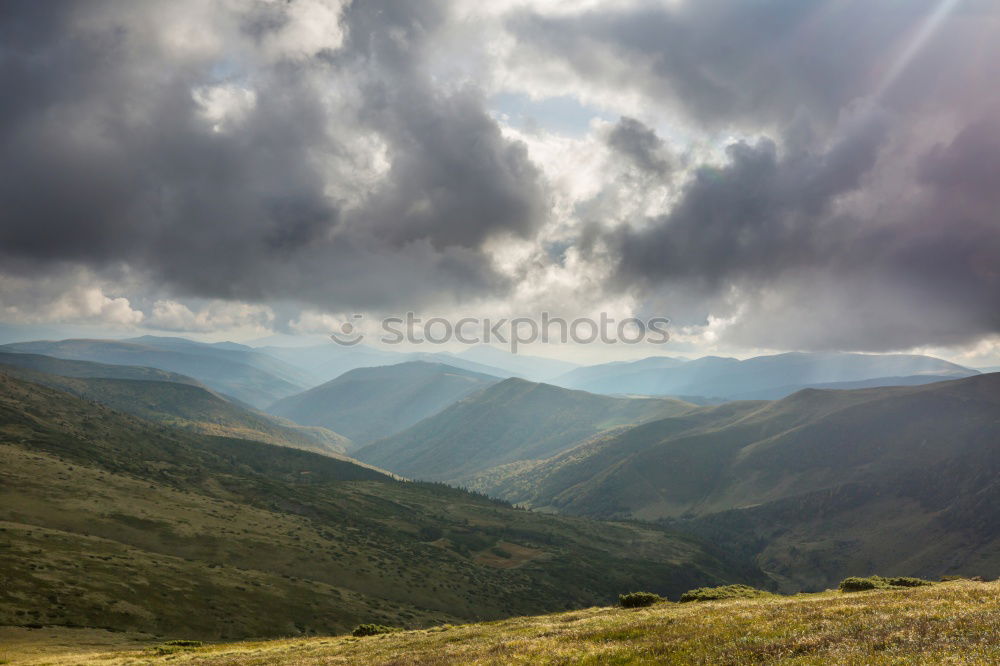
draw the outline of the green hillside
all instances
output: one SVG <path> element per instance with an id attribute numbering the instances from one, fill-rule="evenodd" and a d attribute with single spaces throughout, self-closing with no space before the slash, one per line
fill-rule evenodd
<path id="1" fill-rule="evenodd" d="M 104 665 L 193 663 L 218 666 L 350 664 L 505 665 L 512 664 L 654 664 L 658 665 L 791 663 L 804 665 L 989 664 L 1000 661 L 1000 583 L 958 581 L 904 590 L 845 593 L 830 591 L 818 594 L 684 604 L 661 603 L 645 608 L 598 607 L 554 614 L 456 626 L 442 625 L 433 628 L 363 637 L 339 636 L 192 646 L 170 645 L 149 636 L 60 629 L 0 629 L 0 640 L 7 645 L 7 656 L 18 663 Z"/>
<path id="2" fill-rule="evenodd" d="M 510 378 L 458 403 L 398 434 L 360 449 L 354 454 L 358 459 L 380 466 L 409 478 L 466 483 L 491 472 L 496 467 L 548 458 L 599 432 L 625 425 L 632 425 L 692 410 L 694 405 L 673 399 L 613 398 Z"/>
<path id="3" fill-rule="evenodd" d="M 200 386 L 163 381 L 90 377 L 66 377 L 9 366 L 4 363 L 15 354 L 0 355 L 0 371 L 28 381 L 49 386 L 145 419 L 206 434 L 245 439 L 310 450 L 330 455 L 342 455 L 351 444 L 347 438 L 326 429 L 298 426 L 292 423 L 280 423 L 273 417 L 239 406 Z M 38 364 L 56 370 L 60 369 L 58 364 Z M 82 365 L 87 362 L 65 362 Z M 126 369 L 130 366 L 109 366 Z"/>
<path id="4" fill-rule="evenodd" d="M 0 625 L 97 627 L 208 639 L 342 632 L 363 621 L 417 627 L 448 621 L 486 619 L 605 603 L 622 589 L 641 587 L 670 595 L 704 583 L 754 580 L 753 571 L 727 565 L 694 541 L 651 526 L 601 523 L 516 510 L 486 498 L 438 485 L 401 482 L 351 462 L 264 443 L 200 435 L 145 421 L 49 388 L 0 374 L 0 528 L 5 546 L 0 551 Z"/>
<path id="5" fill-rule="evenodd" d="M 437 363 L 417 361 L 352 370 L 325 384 L 277 402 L 268 409 L 270 413 L 291 419 L 296 423 L 326 427 L 348 437 L 359 445 L 397 433 L 470 394 L 499 381 L 496 377 Z"/>
<path id="6" fill-rule="evenodd" d="M 894 568 L 902 574 L 931 576 L 967 572 L 1000 574 L 1000 513 L 1000 373 L 922 386 L 841 391 L 806 390 L 774 403 L 745 402 L 700 409 L 597 439 L 564 454 L 494 481 L 487 491 L 510 500 L 577 515 L 669 521 L 676 528 L 695 531 L 726 548 L 752 557 L 785 589 L 820 589 L 853 570 Z"/>

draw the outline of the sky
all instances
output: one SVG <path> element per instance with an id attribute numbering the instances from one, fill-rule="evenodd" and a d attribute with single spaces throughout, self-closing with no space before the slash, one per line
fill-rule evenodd
<path id="1" fill-rule="evenodd" d="M 852 0 L 475 1 L 203 0 L 48 2 L 6 0 L 0 7 L 0 340 L 166 334 L 213 340 L 314 340 L 360 313 L 370 322 L 412 311 L 427 317 L 533 317 L 544 311 L 561 317 L 670 318 L 669 344 L 532 347 L 531 352 L 591 361 L 648 355 L 750 355 L 791 350 L 930 353 L 973 366 L 1000 366 L 1000 5 L 992 0 Z"/>

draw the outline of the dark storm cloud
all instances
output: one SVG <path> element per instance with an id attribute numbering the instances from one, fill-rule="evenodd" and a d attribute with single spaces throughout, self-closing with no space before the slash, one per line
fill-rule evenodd
<path id="1" fill-rule="evenodd" d="M 510 16 L 506 26 L 518 39 L 523 61 L 558 59 L 580 75 L 583 82 L 634 93 L 685 113 L 689 120 L 710 125 L 784 126 L 799 114 L 820 125 L 834 123 L 842 106 L 873 91 L 891 75 L 894 63 L 942 0 L 910 0 L 906 2 L 766 0 L 751 2 L 727 0 L 699 0 L 675 3 L 642 2 L 550 16 L 525 9 Z M 959 70 L 955 59 L 980 49 L 996 52 L 990 43 L 996 41 L 995 7 L 990 0 L 961 0 L 952 12 L 950 26 L 934 34 L 890 92 L 899 105 L 919 104 L 930 83 L 946 98 L 973 87 L 991 87 L 992 74 Z"/>
<path id="2" fill-rule="evenodd" d="M 419 65 L 424 43 L 437 24 L 445 20 L 443 8 L 432 3 L 390 1 L 353 3 L 346 16 L 349 28 L 347 55 L 356 59 L 357 68 L 378 74 L 367 79 L 362 91 L 366 101 L 363 121 L 398 148 L 388 179 L 373 195 L 363 220 L 395 244 L 427 239 L 436 247 L 476 247 L 497 230 L 523 237 L 530 236 L 546 214 L 545 194 L 538 183 L 539 175 L 522 145 L 504 140 L 495 121 L 485 112 L 484 101 L 476 89 L 466 88 L 450 94 L 439 94 Z"/>
<path id="3" fill-rule="evenodd" d="M 932 148 L 920 160 L 925 185 L 913 201 L 886 207 L 878 218 L 837 211 L 836 202 L 841 196 L 878 197 L 867 180 L 884 144 L 888 120 L 878 112 L 864 112 L 827 151 L 779 154 L 773 142 L 737 143 L 728 148 L 728 161 L 722 168 L 701 168 L 669 214 L 647 221 L 636 230 L 625 226 L 607 238 L 618 263 L 619 288 L 666 294 L 665 307 L 679 307 L 678 323 L 694 323 L 712 313 L 718 316 L 741 310 L 743 314 L 725 335 L 728 343 L 779 348 L 890 350 L 930 344 L 961 344 L 1000 330 L 1000 199 L 994 178 L 1000 163 L 999 123 L 971 125 L 949 144 Z"/>
<path id="4" fill-rule="evenodd" d="M 435 90 L 419 59 L 424 45 L 445 18 L 440 2 L 357 2 L 344 13 L 345 43 L 310 55 L 265 55 L 269 43 L 289 22 L 289 4 L 186 5 L 155 3 L 4 3 L 0 11 L 0 85 L 6 93 L 0 107 L 0 158 L 5 166 L 0 189 L 0 253 L 43 272 L 51 262 L 73 261 L 98 269 L 126 263 L 179 292 L 200 296 L 258 300 L 287 298 L 328 306 L 371 306 L 490 293 L 503 288 L 503 279 L 493 273 L 479 246 L 496 233 L 530 237 L 542 220 L 546 197 L 523 148 L 504 139 L 475 91 L 443 92 Z M 332 180 L 353 178 L 352 160 L 360 159 L 350 143 L 365 132 L 382 142 L 390 167 L 371 192 L 349 205 L 328 191 Z M 196 94 L 225 85 L 253 90 L 251 102 L 216 132 Z M 222 49 L 185 48 L 171 41 L 169 19 L 195 10 L 204 12 Z M 350 193 L 365 189 L 339 182 Z"/>
<path id="5" fill-rule="evenodd" d="M 652 129 L 635 119 L 627 117 L 622 117 L 609 132 L 607 138 L 608 145 L 643 171 L 662 176 L 669 172 L 670 166 L 664 154 L 665 147 L 663 142 Z"/>
<path id="6" fill-rule="evenodd" d="M 919 165 L 919 176 L 923 183 L 933 186 L 941 196 L 953 195 L 957 200 L 952 203 L 959 207 L 962 201 L 973 203 L 979 201 L 994 202 L 1000 178 L 1000 119 L 993 117 L 973 121 L 960 132 L 950 144 L 937 146 L 926 154 Z"/>
<path id="7" fill-rule="evenodd" d="M 509 142 L 502 137 L 496 124 L 482 109 L 483 99 L 471 89 L 459 92 L 444 100 L 428 98 L 423 90 L 386 91 L 395 106 L 409 110 L 407 115 L 391 114 L 387 119 L 379 113 L 372 123 L 384 136 L 391 137 L 394 144 L 403 148 L 394 161 L 386 185 L 374 193 L 370 207 L 364 214 L 367 222 L 386 238 L 397 244 L 425 238 L 438 247 L 456 246 L 477 247 L 494 232 L 503 231 L 522 237 L 529 237 L 546 213 L 545 195 L 538 183 L 539 173 L 529 160 L 524 145 Z"/>
<path id="8" fill-rule="evenodd" d="M 651 221 L 636 232 L 626 228 L 620 232 L 621 278 L 628 284 L 666 280 L 691 281 L 711 289 L 737 279 L 763 279 L 777 271 L 812 264 L 828 252 L 844 225 L 829 220 L 830 203 L 835 197 L 858 187 L 863 176 L 873 167 L 885 130 L 885 121 L 878 112 L 867 112 L 846 136 L 821 155 L 805 152 L 779 157 L 775 143 L 765 138 L 753 144 L 741 142 L 727 147 L 728 163 L 722 167 L 702 167 L 668 214 Z"/>
<path id="9" fill-rule="evenodd" d="M 1000 100 L 994 80 L 1000 55 L 1000 9 L 980 0 L 894 2 L 767 0 L 760 2 L 702 0 L 676 3 L 642 2 L 547 15 L 526 8 L 509 17 L 505 26 L 519 41 L 515 65 L 540 60 L 561 62 L 597 95 L 635 94 L 655 109 L 675 112 L 682 123 L 765 138 L 732 142 L 721 165 L 697 167 L 666 215 L 631 222 L 596 238 L 590 226 L 579 249 L 605 253 L 601 258 L 616 265 L 614 284 L 673 316 L 677 325 L 706 323 L 710 316 L 733 319 L 721 335 L 725 343 L 776 348 L 898 349 L 917 345 L 966 343 L 1000 330 L 1000 149 L 998 123 Z M 654 145 L 656 139 L 633 129 L 631 142 L 619 139 L 610 143 L 634 163 L 637 146 Z"/>

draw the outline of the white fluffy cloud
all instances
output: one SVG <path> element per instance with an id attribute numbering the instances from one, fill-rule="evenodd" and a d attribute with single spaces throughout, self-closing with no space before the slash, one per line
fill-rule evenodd
<path id="1" fill-rule="evenodd" d="M 158 300 L 153 305 L 152 310 L 144 324 L 149 328 L 167 331 L 205 333 L 223 331 L 244 332 L 249 330 L 259 335 L 271 332 L 275 316 L 270 307 L 244 303 L 216 300 L 194 310 L 182 303 L 174 300 Z"/>
<path id="2" fill-rule="evenodd" d="M 100 324 L 111 328 L 134 327 L 143 322 L 144 313 L 133 308 L 128 298 L 104 291 L 107 287 L 94 283 L 93 277 L 82 271 L 73 272 L 72 280 L 63 276 L 33 279 L 0 274 L 0 311 L 5 322 L 20 324 L 62 323 L 83 324 Z"/>

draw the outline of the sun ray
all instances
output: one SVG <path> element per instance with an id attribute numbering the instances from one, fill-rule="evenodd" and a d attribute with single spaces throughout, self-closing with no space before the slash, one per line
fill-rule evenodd
<path id="1" fill-rule="evenodd" d="M 876 91 L 876 98 L 882 97 L 898 78 L 899 78 L 961 0 L 941 0 L 932 13 L 925 19 L 920 27 L 888 68 Z"/>

